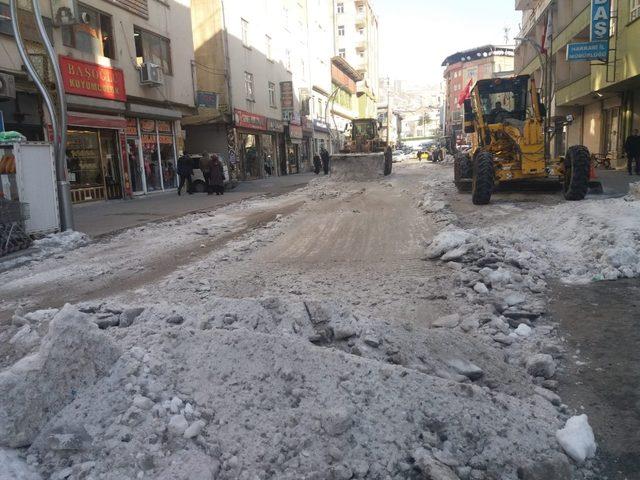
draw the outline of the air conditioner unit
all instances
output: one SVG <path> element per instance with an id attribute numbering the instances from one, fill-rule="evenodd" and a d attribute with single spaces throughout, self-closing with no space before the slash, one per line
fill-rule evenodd
<path id="1" fill-rule="evenodd" d="M 158 65 L 149 62 L 145 62 L 141 64 L 140 75 L 140 85 L 163 85 L 164 83 L 162 68 Z"/>
<path id="2" fill-rule="evenodd" d="M 9 99 L 15 99 L 16 97 L 15 80 L 13 76 L 8 74 L 0 73 L 0 100 Z"/>

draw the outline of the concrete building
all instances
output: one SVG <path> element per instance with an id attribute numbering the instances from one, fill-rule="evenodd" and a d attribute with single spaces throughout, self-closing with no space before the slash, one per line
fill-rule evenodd
<path id="1" fill-rule="evenodd" d="M 198 111 L 196 116 L 185 119 L 187 134 L 187 150 L 194 153 L 215 152 L 229 160 L 232 175 L 243 181 L 278 174 L 296 173 L 300 167 L 300 146 L 303 136 L 299 113 L 299 97 L 293 85 L 293 66 L 305 59 L 295 56 L 290 40 L 292 33 L 299 25 L 299 11 L 290 8 L 291 1 L 265 2 L 234 2 L 218 0 L 193 0 L 191 8 L 197 80 Z M 274 21 L 264 22 L 268 16 Z"/>
<path id="2" fill-rule="evenodd" d="M 522 29 L 518 37 L 528 39 L 516 47 L 515 66 L 517 74 L 532 74 L 540 85 L 542 77 L 540 46 L 534 44 L 542 38 L 548 15 L 552 14 L 553 42 L 550 47 L 552 78 L 551 115 L 560 124 L 570 113 L 574 118 L 573 124 L 558 128 L 552 148 L 554 154 L 562 154 L 569 145 L 584 144 L 593 153 L 607 154 L 613 157 L 618 167 L 624 164 L 622 145 L 633 128 L 640 128 L 640 12 L 640 3 L 636 0 L 619 0 L 614 3 L 616 9 L 611 29 L 609 58 L 607 62 L 567 61 L 567 44 L 589 41 L 590 32 L 590 0 L 559 1 L 545 0 L 515 0 L 515 7 L 523 14 Z"/>
<path id="3" fill-rule="evenodd" d="M 369 0 L 334 0 L 334 20 L 335 54 L 344 58 L 363 78 L 357 85 L 359 116 L 363 118 L 375 118 L 377 114 L 378 82 L 379 70 L 378 20 Z"/>
<path id="4" fill-rule="evenodd" d="M 335 56 L 331 61 L 331 79 L 333 96 L 330 105 L 330 116 L 327 120 L 329 128 L 332 130 L 332 140 L 331 151 L 338 152 L 344 143 L 345 137 L 345 133 L 351 120 L 358 118 L 359 114 L 357 91 L 357 84 L 363 80 L 362 74 L 358 72 L 343 58 L 339 56 Z"/>
<path id="5" fill-rule="evenodd" d="M 176 158 L 182 146 L 181 117 L 194 111 L 193 47 L 191 36 L 191 19 L 188 0 L 167 0 L 162 2 L 145 0 L 125 1 L 85 0 L 77 4 L 77 16 L 82 22 L 69 26 L 59 26 L 53 20 L 58 12 L 52 12 L 51 2 L 41 1 L 41 7 L 49 35 L 52 39 L 61 65 L 69 109 L 67 156 L 68 175 L 74 202 L 118 198 L 176 187 Z M 12 32 L 8 2 L 0 0 L 0 73 L 13 78 L 15 82 L 15 95 L 1 95 L 0 106 L 6 129 L 19 131 L 30 140 L 45 140 L 50 134 L 50 122 L 34 85 L 25 74 Z M 45 59 L 43 46 L 35 28 L 33 12 L 26 10 L 28 3 L 19 1 L 19 24 L 29 52 L 46 81 L 52 82 L 52 69 Z"/>
<path id="6" fill-rule="evenodd" d="M 448 137 L 455 137 L 458 141 L 462 141 L 462 108 L 459 104 L 458 100 L 462 92 L 469 86 L 473 86 L 477 80 L 491 78 L 510 76 L 514 74 L 514 48 L 510 46 L 488 45 L 455 53 L 446 58 L 442 64 L 445 68 L 444 73 L 445 88 L 444 105 L 444 135 Z"/>

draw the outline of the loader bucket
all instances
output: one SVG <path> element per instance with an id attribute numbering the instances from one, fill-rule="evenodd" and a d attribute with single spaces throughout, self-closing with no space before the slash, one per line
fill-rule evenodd
<path id="1" fill-rule="evenodd" d="M 384 153 L 357 153 L 353 154 L 336 154 L 331 157 L 331 177 L 336 180 L 355 181 L 359 181 L 374 180 L 383 178 L 385 173 L 385 158 Z"/>

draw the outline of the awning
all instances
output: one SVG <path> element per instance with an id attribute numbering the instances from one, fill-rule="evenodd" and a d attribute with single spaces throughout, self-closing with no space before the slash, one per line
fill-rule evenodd
<path id="1" fill-rule="evenodd" d="M 69 126 L 75 126 L 95 128 L 118 129 L 125 130 L 127 125 L 125 118 L 120 116 L 107 115 L 84 113 L 69 112 L 67 117 Z"/>

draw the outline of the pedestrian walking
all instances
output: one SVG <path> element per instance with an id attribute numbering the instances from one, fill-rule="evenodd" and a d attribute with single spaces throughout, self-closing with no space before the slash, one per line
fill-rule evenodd
<path id="1" fill-rule="evenodd" d="M 313 158 L 313 162 L 314 172 L 317 176 L 320 172 L 321 168 L 321 159 L 319 155 L 317 154 L 315 154 Z"/>
<path id="2" fill-rule="evenodd" d="M 225 178 L 224 171 L 222 163 L 219 158 L 216 154 L 212 154 L 209 163 L 209 177 L 208 194 L 216 193 L 216 195 L 224 195 L 224 182 Z"/>
<path id="3" fill-rule="evenodd" d="M 633 167 L 632 167 L 635 162 L 635 174 L 640 175 L 640 129 L 634 129 L 632 133 L 626 140 L 624 145 L 624 149 L 627 155 L 627 167 L 629 175 L 632 175 Z"/>
<path id="4" fill-rule="evenodd" d="M 209 185 L 210 164 L 211 156 L 208 152 L 204 151 L 202 156 L 199 160 L 199 167 L 203 175 L 205 185 Z"/>
<path id="5" fill-rule="evenodd" d="M 178 161 L 177 172 L 180 178 L 180 181 L 177 193 L 181 196 L 181 191 L 186 182 L 187 193 L 192 195 L 192 184 L 193 164 L 192 160 L 186 151 L 179 157 Z"/>
<path id="6" fill-rule="evenodd" d="M 329 169 L 330 157 L 328 152 L 325 147 L 321 147 L 320 154 L 323 170 L 325 175 L 329 175 Z"/>

